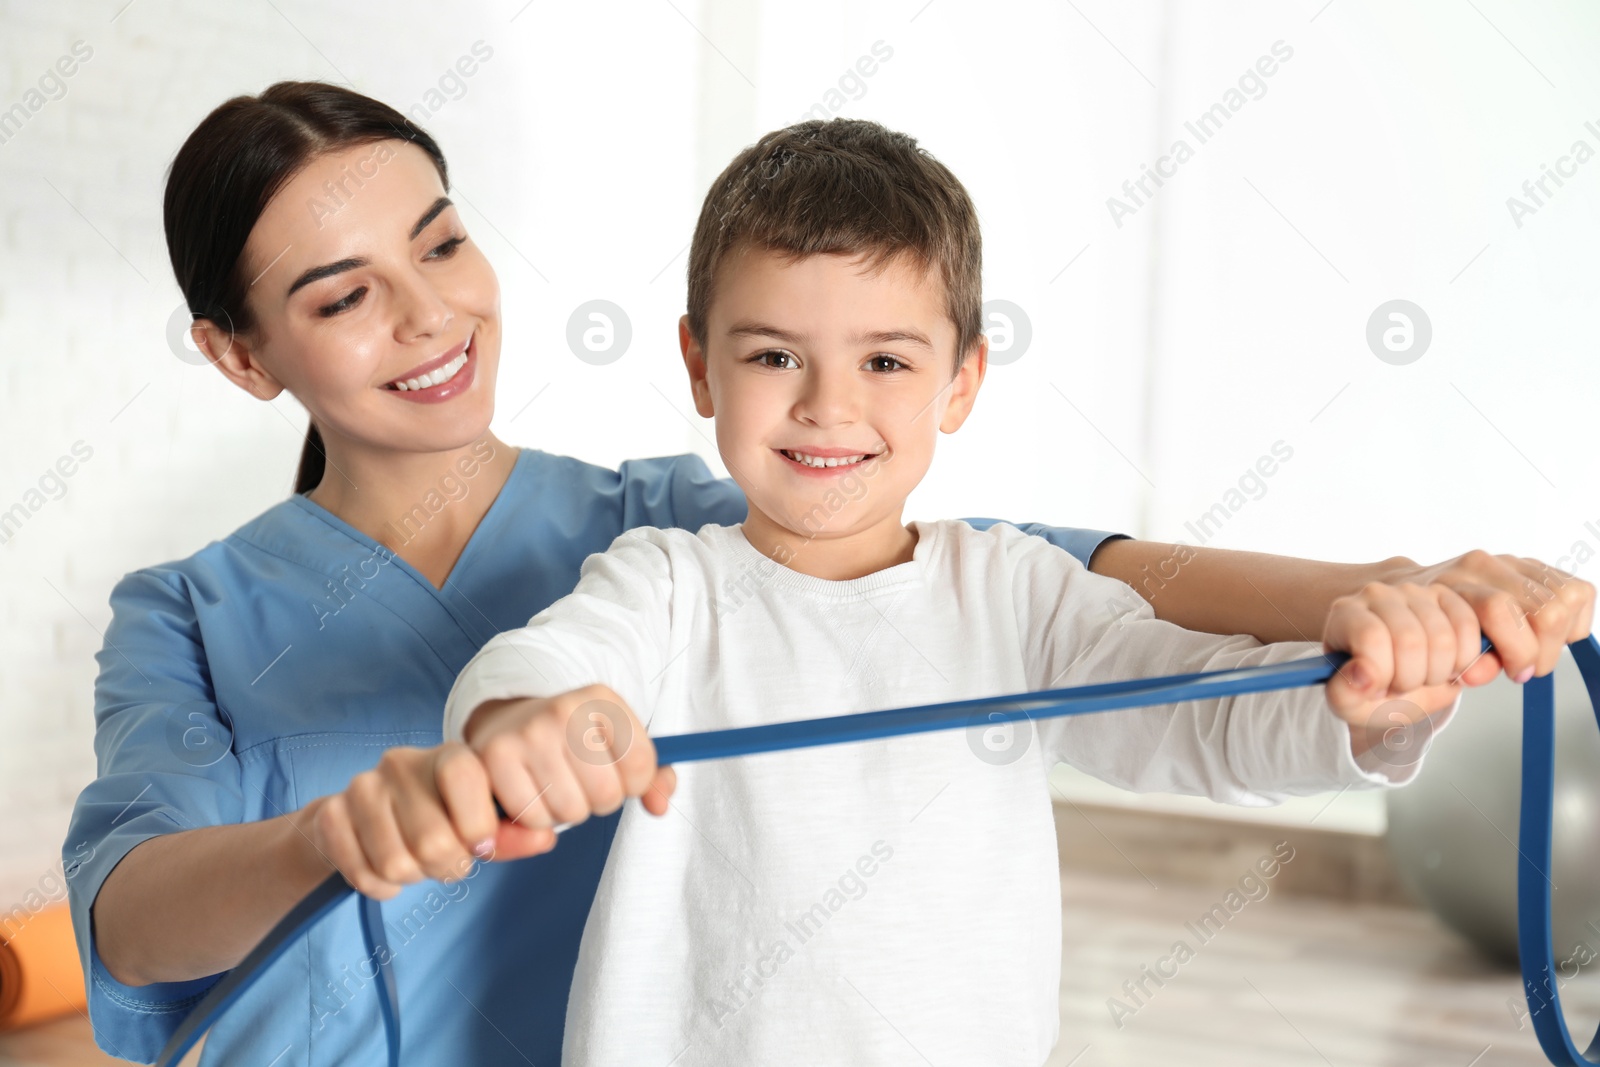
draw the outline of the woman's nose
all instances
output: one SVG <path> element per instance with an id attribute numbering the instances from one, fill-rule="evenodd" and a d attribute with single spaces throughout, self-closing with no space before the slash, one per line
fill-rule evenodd
<path id="1" fill-rule="evenodd" d="M 396 335 L 398 340 L 410 341 L 425 337 L 438 336 L 447 330 L 455 315 L 449 304 L 427 279 L 412 274 L 403 284 L 397 286 L 396 299 Z"/>

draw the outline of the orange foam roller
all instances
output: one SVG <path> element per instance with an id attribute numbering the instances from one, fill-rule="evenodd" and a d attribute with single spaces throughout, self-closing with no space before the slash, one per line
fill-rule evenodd
<path id="1" fill-rule="evenodd" d="M 0 936 L 10 935 L 8 940 L 0 943 L 0 1033 L 86 1009 L 85 988 L 69 908 L 62 903 L 41 909 L 17 927 L 13 916 L 9 924 L 0 926 Z"/>

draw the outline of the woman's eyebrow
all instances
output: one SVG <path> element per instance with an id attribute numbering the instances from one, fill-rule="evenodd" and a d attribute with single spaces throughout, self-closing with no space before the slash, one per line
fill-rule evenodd
<path id="1" fill-rule="evenodd" d="M 427 209 L 410 230 L 409 238 L 414 240 L 435 218 L 453 203 L 448 197 L 441 196 Z"/>
<path id="2" fill-rule="evenodd" d="M 308 269 L 297 278 L 288 289 L 286 296 L 291 296 L 300 288 L 331 276 L 366 265 L 368 261 L 361 257 L 352 257 L 321 266 Z"/>
<path id="3" fill-rule="evenodd" d="M 287 291 L 286 296 L 291 296 L 302 287 L 343 272 L 367 265 L 368 261 L 362 257 L 351 257 L 328 264 L 308 269 L 295 279 Z M 441 196 L 431 204 L 414 225 L 408 235 L 409 239 L 414 239 L 447 208 L 453 206 L 453 202 L 447 197 Z"/>

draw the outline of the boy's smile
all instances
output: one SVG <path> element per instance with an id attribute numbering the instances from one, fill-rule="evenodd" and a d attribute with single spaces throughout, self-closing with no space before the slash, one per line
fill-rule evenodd
<path id="1" fill-rule="evenodd" d="M 930 466 L 938 431 L 953 432 L 965 419 L 982 378 L 986 352 L 981 340 L 953 378 L 958 330 L 949 318 L 942 279 L 903 255 L 879 263 L 869 256 L 821 254 L 799 258 L 750 247 L 730 254 L 718 271 L 703 351 L 684 322 L 680 334 L 698 412 L 716 419 L 717 442 L 724 462 L 750 503 L 744 534 L 758 550 L 801 572 L 833 580 L 858 577 L 910 559 L 916 538 L 902 523 L 903 502 Z"/>
<path id="2" fill-rule="evenodd" d="M 798 472 L 809 476 L 824 477 L 840 475 L 860 468 L 864 463 L 881 455 L 880 451 L 858 452 L 843 448 L 811 447 L 779 449 L 779 454 L 798 467 Z"/>

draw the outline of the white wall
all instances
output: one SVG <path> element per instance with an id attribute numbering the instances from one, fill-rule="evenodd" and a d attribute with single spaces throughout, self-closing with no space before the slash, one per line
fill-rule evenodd
<path id="1" fill-rule="evenodd" d="M 406 110 L 479 40 L 494 54 L 427 123 L 447 151 L 466 219 L 501 274 L 508 333 L 497 430 L 510 440 L 600 461 L 711 448 L 691 427 L 674 344 L 687 244 L 705 185 L 736 149 L 817 106 L 912 131 L 969 185 L 987 227 L 987 293 L 1025 309 L 1033 339 L 1019 359 L 993 369 L 973 420 L 951 440 L 909 509 L 914 516 L 986 514 L 1106 527 L 1175 540 L 1281 438 L 1295 453 L 1209 543 L 1348 559 L 1443 556 L 1476 545 L 1557 559 L 1581 539 L 1600 550 L 1600 476 L 1586 454 L 1600 378 L 1593 359 L 1600 159 L 1587 164 L 1518 228 L 1505 201 L 1580 138 L 1600 150 L 1599 13 L 1576 0 L 1527 7 L 1496 0 L 1454 3 L 1137 4 L 672 0 L 595 5 L 507 2 L 343 4 L 122 0 L 46 5 L 0 2 L 0 111 L 18 103 L 79 40 L 93 55 L 0 146 L 0 511 L 34 498 L 44 502 L 0 548 L 0 804 L 0 902 L 13 898 L 54 864 L 72 797 L 93 772 L 90 690 L 110 584 L 128 569 L 189 553 L 282 497 L 294 469 L 304 416 L 287 397 L 267 408 L 169 351 L 164 330 L 180 299 L 167 267 L 158 209 L 165 168 L 185 134 L 217 102 L 285 77 L 345 80 Z M 1105 203 L 1281 39 L 1294 53 L 1153 198 L 1116 226 Z M 566 350 L 565 322 L 577 304 L 597 297 L 626 308 L 635 339 L 622 360 L 594 367 Z M 1381 363 L 1364 342 L 1368 315 L 1393 297 L 1416 301 L 1433 320 L 1432 348 L 1406 367 Z M 26 496 L 77 441 L 93 450 L 56 499 Z M 893 53 L 867 77 L 846 75 L 880 42 Z"/>

